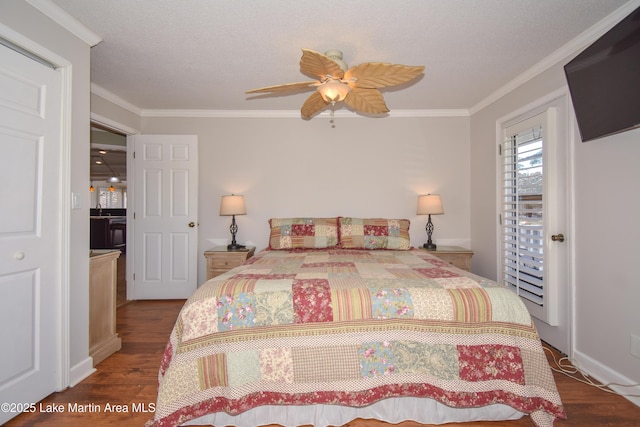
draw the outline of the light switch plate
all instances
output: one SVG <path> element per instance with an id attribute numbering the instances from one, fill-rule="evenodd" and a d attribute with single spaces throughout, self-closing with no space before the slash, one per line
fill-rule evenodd
<path id="1" fill-rule="evenodd" d="M 72 206 L 71 208 L 75 210 L 80 209 L 82 208 L 81 195 L 81 194 L 76 192 L 72 192 L 72 198 L 71 196 L 72 202 Z"/>

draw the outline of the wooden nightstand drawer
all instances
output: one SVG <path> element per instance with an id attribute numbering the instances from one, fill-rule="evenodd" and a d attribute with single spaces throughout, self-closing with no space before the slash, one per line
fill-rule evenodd
<path id="1" fill-rule="evenodd" d="M 205 251 L 204 255 L 207 261 L 207 280 L 227 272 L 233 268 L 243 264 L 245 261 L 253 256 L 255 252 L 255 247 L 249 247 L 244 250 L 229 251 L 224 247 L 218 247 Z"/>
<path id="2" fill-rule="evenodd" d="M 453 246 L 438 246 L 437 250 L 433 251 L 427 251 L 431 254 L 459 268 L 467 271 L 471 271 L 471 259 L 473 255 L 473 251 L 461 247 Z"/>
<path id="3" fill-rule="evenodd" d="M 211 267 L 215 269 L 230 269 L 237 266 L 242 264 L 245 259 L 246 253 L 220 253 L 211 258 Z"/>
<path id="4" fill-rule="evenodd" d="M 435 256 L 437 256 L 443 260 L 459 268 L 469 271 L 471 267 L 471 257 L 467 255 L 463 254 L 439 254 Z"/>

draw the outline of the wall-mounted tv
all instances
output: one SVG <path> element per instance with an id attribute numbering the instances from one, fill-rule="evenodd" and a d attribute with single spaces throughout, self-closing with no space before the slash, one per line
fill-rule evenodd
<path id="1" fill-rule="evenodd" d="M 564 67 L 582 141 L 585 142 L 635 128 L 640 126 L 640 8 L 638 8 L 568 63 Z"/>

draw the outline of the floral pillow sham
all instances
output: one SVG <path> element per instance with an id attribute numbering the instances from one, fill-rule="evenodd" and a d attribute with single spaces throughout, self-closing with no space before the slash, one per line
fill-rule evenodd
<path id="1" fill-rule="evenodd" d="M 277 250 L 280 249 L 294 249 L 298 248 L 313 249 L 329 248 L 338 246 L 338 218 L 271 218 L 269 221 L 270 229 L 269 248 Z"/>
<path id="2" fill-rule="evenodd" d="M 410 221 L 406 219 L 364 218 L 339 217 L 339 225 L 340 247 L 348 249 L 377 249 L 410 250 L 410 237 L 409 233 Z"/>

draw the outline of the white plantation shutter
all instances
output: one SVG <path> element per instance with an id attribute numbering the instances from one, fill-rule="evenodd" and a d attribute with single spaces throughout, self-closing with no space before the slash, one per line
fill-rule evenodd
<path id="1" fill-rule="evenodd" d="M 548 291 L 545 270 L 545 162 L 544 150 L 549 129 L 547 113 L 543 113 L 504 129 L 504 140 L 501 147 L 502 161 L 502 206 L 501 219 L 502 241 L 502 281 L 522 298 L 532 315 L 552 324 L 556 315 L 548 309 L 556 307 L 550 300 L 552 293 Z"/>
<path id="2" fill-rule="evenodd" d="M 117 188 L 113 191 L 109 191 L 109 187 L 98 187 L 98 203 L 101 208 L 126 208 L 125 202 L 126 198 L 125 194 L 121 188 Z"/>

